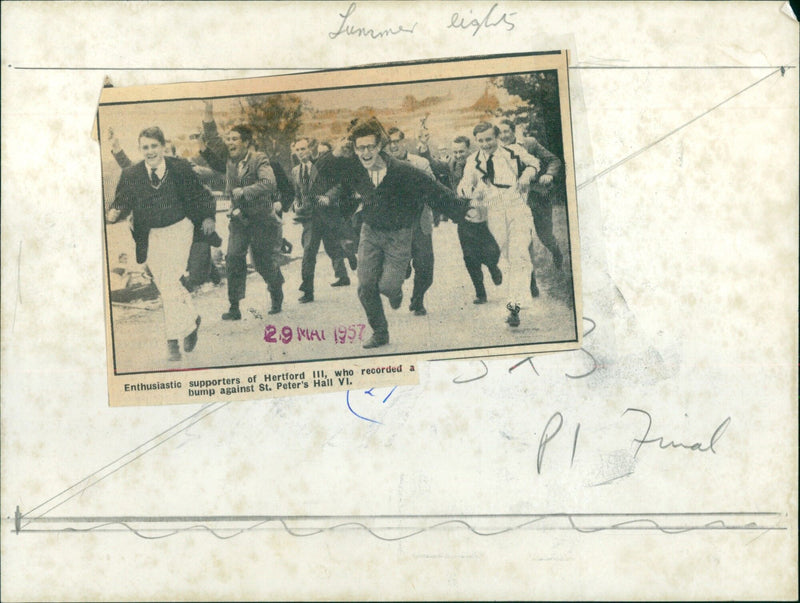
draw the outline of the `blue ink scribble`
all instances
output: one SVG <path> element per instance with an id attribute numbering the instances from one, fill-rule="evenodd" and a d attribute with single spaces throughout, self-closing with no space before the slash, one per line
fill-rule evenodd
<path id="1" fill-rule="evenodd" d="M 380 421 L 363 416 L 357 413 L 352 407 L 350 400 L 350 390 L 346 390 L 346 400 L 347 406 L 350 412 L 357 417 L 363 420 L 373 423 L 381 425 L 384 424 Z M 380 403 L 385 404 L 397 388 L 399 386 L 394 386 Z M 371 397 L 375 397 L 375 394 L 373 392 L 374 388 L 370 388 L 362 393 Z"/>

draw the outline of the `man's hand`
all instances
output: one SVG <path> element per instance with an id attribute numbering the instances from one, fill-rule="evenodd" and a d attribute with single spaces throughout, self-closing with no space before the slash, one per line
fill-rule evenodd
<path id="1" fill-rule="evenodd" d="M 531 184 L 535 179 L 537 174 L 537 170 L 531 167 L 527 167 L 522 173 L 518 180 L 517 187 L 520 193 L 526 193 L 529 189 Z"/>
<path id="2" fill-rule="evenodd" d="M 107 211 L 106 218 L 109 223 L 115 223 L 119 218 L 121 213 L 119 209 L 112 208 Z"/>
<path id="3" fill-rule="evenodd" d="M 112 152 L 116 154 L 122 150 L 120 143 L 113 130 L 110 126 L 107 131 L 108 140 L 110 143 Z"/>
<path id="4" fill-rule="evenodd" d="M 243 189 L 239 187 L 232 189 L 231 196 L 233 201 L 238 201 L 242 198 L 243 194 Z"/>
<path id="5" fill-rule="evenodd" d="M 215 220 L 212 218 L 207 218 L 203 220 L 203 221 L 201 226 L 202 230 L 205 235 L 209 235 L 215 232 Z"/>
<path id="6" fill-rule="evenodd" d="M 317 202 L 318 202 L 320 206 L 326 207 L 330 205 L 331 201 L 329 197 L 325 195 L 321 195 L 317 197 Z"/>
<path id="7" fill-rule="evenodd" d="M 553 176 L 548 174 L 545 174 L 540 177 L 538 183 L 544 186 L 548 186 L 552 184 L 553 182 Z"/>
<path id="8" fill-rule="evenodd" d="M 276 214 L 280 214 L 282 211 L 282 204 L 279 202 L 273 202 L 272 206 L 273 210 Z"/>

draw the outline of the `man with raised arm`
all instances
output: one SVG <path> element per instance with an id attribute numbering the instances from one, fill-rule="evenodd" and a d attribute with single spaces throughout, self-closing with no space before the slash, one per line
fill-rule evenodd
<path id="1" fill-rule="evenodd" d="M 282 222 L 279 214 L 283 208 L 278 196 L 276 179 L 267 156 L 253 148 L 253 130 L 247 125 L 235 125 L 228 131 L 224 143 L 218 132 L 211 101 L 206 101 L 203 125 L 206 143 L 217 161 L 215 169 L 220 168 L 219 162 L 225 160 L 226 192 L 231 197 L 231 204 L 228 246 L 226 261 L 228 284 L 229 310 L 222 315 L 223 320 L 241 320 L 240 300 L 245 297 L 246 289 L 247 265 L 246 257 L 249 248 L 257 271 L 266 283 L 271 302 L 269 314 L 279 313 L 282 309 L 284 279 L 280 269 L 280 250 L 282 239 Z"/>

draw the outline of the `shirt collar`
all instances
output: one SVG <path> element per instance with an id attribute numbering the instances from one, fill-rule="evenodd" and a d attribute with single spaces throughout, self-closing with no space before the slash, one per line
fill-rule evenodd
<path id="1" fill-rule="evenodd" d="M 166 160 L 162 156 L 161 162 L 155 167 L 155 172 L 159 179 L 163 179 L 166 172 Z M 145 164 L 147 168 L 147 173 L 149 177 L 153 170 L 149 165 Z"/>

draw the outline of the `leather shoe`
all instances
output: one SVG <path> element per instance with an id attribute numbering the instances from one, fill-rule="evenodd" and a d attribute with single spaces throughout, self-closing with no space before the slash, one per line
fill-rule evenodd
<path id="1" fill-rule="evenodd" d="M 534 271 L 532 271 L 530 278 L 530 292 L 532 297 L 535 298 L 539 296 L 539 290 L 537 285 Z"/>
<path id="2" fill-rule="evenodd" d="M 168 361 L 177 361 L 181 360 L 181 355 L 177 339 L 171 339 L 167 341 L 168 351 Z"/>
<path id="3" fill-rule="evenodd" d="M 409 310 L 413 312 L 417 316 L 423 316 L 427 314 L 427 312 L 423 304 L 422 300 L 412 298 L 412 300 L 409 306 Z"/>
<path id="4" fill-rule="evenodd" d="M 281 312 L 282 308 L 282 304 L 284 297 L 282 290 L 270 294 L 271 296 L 271 307 L 269 311 L 268 309 L 268 314 L 276 314 Z"/>
<path id="5" fill-rule="evenodd" d="M 343 277 L 332 283 L 331 284 L 332 287 L 338 287 L 349 286 L 351 283 L 350 279 L 346 277 Z"/>
<path id="6" fill-rule="evenodd" d="M 228 311 L 221 316 L 222 320 L 241 320 L 241 314 L 240 309 L 236 306 L 231 305 Z"/>
<path id="7" fill-rule="evenodd" d="M 486 296 L 478 296 L 473 300 L 473 304 L 479 305 L 480 304 L 486 304 L 487 300 Z"/>
<path id="8" fill-rule="evenodd" d="M 184 350 L 191 353 L 196 346 L 198 339 L 198 332 L 201 321 L 201 317 L 198 315 L 195 322 L 196 326 L 192 332 L 184 338 L 183 342 Z"/>
<path id="9" fill-rule="evenodd" d="M 489 267 L 490 274 L 493 282 L 497 286 L 502 285 L 503 276 L 501 271 L 498 266 Z"/>
<path id="10" fill-rule="evenodd" d="M 313 302 L 314 298 L 313 294 L 305 293 L 303 293 L 305 294 L 298 299 L 299 303 L 303 304 Z"/>
<path id="11" fill-rule="evenodd" d="M 389 337 L 388 333 L 381 334 L 377 333 L 373 333 L 369 340 L 366 341 L 363 345 L 363 349 L 369 349 L 378 347 L 386 345 L 389 343 Z"/>

